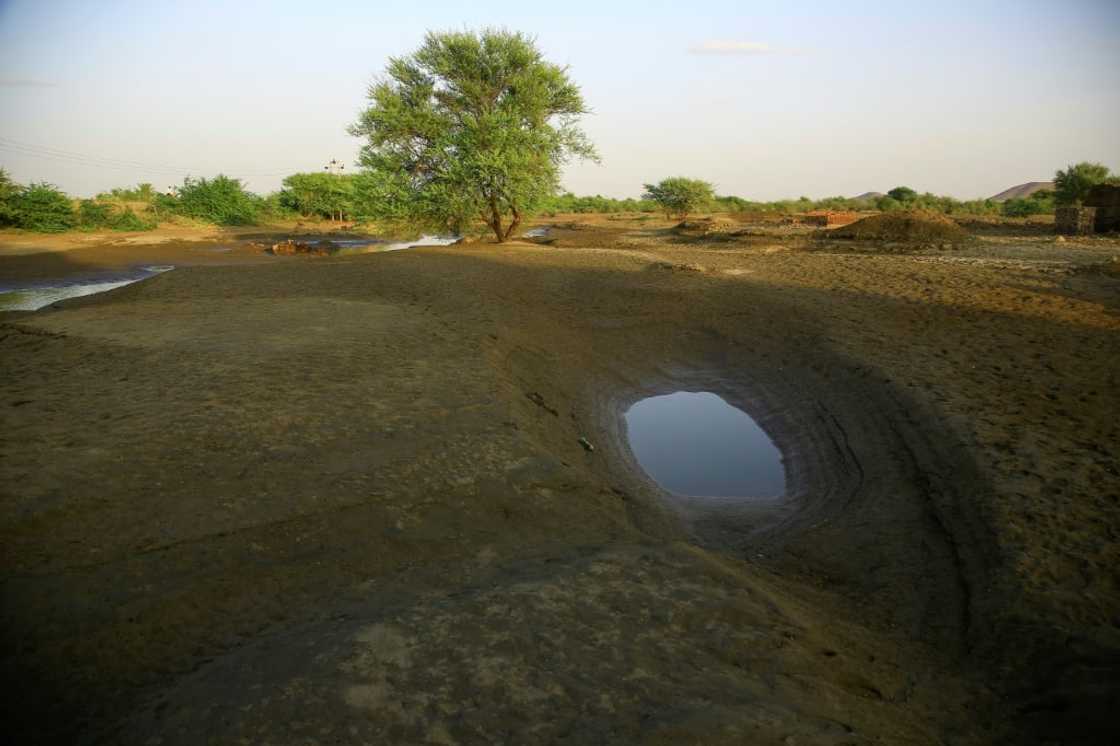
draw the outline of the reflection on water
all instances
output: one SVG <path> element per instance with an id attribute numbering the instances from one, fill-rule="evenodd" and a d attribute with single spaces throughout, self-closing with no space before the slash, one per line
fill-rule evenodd
<path id="1" fill-rule="evenodd" d="M 785 475 L 781 454 L 766 433 L 744 412 L 730 405 L 713 392 L 681 392 L 647 398 L 634 404 L 624 415 L 630 448 L 643 469 L 665 490 L 684 496 L 769 498 L 782 496 L 785 492 Z"/>
<path id="2" fill-rule="evenodd" d="M 146 265 L 129 272 L 78 280 L 62 285 L 0 288 L 0 311 L 33 311 L 62 300 L 104 292 L 143 280 L 175 268 L 169 265 Z"/>

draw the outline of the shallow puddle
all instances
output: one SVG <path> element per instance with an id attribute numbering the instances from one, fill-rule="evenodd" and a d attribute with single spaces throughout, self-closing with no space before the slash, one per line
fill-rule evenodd
<path id="1" fill-rule="evenodd" d="M 90 295 L 111 290 L 140 281 L 173 269 L 171 265 L 146 265 L 124 274 L 119 273 L 108 276 L 101 276 L 77 280 L 63 284 L 0 288 L 0 311 L 34 311 L 62 300 Z"/>
<path id="2" fill-rule="evenodd" d="M 785 473 L 780 452 L 765 432 L 744 412 L 732 406 L 713 392 L 681 392 L 647 398 L 634 404 L 624 415 L 630 448 L 642 468 L 665 490 L 683 496 L 755 498 L 772 498 L 785 494 Z"/>

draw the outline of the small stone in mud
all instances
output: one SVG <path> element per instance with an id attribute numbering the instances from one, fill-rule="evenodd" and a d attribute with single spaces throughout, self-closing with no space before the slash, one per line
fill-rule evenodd
<path id="1" fill-rule="evenodd" d="M 596 449 L 594 447 L 586 437 L 580 437 L 578 441 L 581 446 L 588 452 L 592 452 Z"/>

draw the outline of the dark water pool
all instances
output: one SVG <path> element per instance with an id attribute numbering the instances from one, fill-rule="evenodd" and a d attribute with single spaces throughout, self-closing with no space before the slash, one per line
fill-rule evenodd
<path id="1" fill-rule="evenodd" d="M 681 392 L 644 399 L 634 404 L 624 415 L 630 447 L 642 468 L 665 490 L 684 496 L 760 498 L 780 497 L 785 493 L 785 473 L 780 452 L 765 432 L 744 412 L 732 406 L 713 392 Z"/>

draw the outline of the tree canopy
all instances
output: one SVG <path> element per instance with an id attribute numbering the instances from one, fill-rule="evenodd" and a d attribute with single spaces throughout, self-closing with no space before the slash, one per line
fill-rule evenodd
<path id="1" fill-rule="evenodd" d="M 354 175 L 346 175 L 315 172 L 292 174 L 283 180 L 283 189 L 280 193 L 279 199 L 282 206 L 306 216 L 318 215 L 322 217 L 344 219 L 348 215 L 353 215 Z"/>
<path id="2" fill-rule="evenodd" d="M 44 232 L 61 232 L 74 227 L 77 222 L 71 199 L 64 193 L 52 185 L 45 182 L 31 184 L 19 191 L 12 202 L 17 226 L 30 230 Z"/>
<path id="3" fill-rule="evenodd" d="M 887 196 L 901 203 L 907 203 L 917 200 L 918 194 L 914 189 L 904 186 L 898 186 L 888 191 Z"/>
<path id="4" fill-rule="evenodd" d="M 1092 186 L 1112 180 L 1110 170 L 1105 166 L 1098 163 L 1082 162 L 1056 172 L 1054 181 L 1055 185 L 1055 200 L 1060 205 L 1080 205 L 1087 196 Z"/>
<path id="5" fill-rule="evenodd" d="M 13 182 L 5 170 L 0 167 L 0 226 L 13 225 L 17 223 L 16 199 L 21 189 L 19 185 Z"/>
<path id="6" fill-rule="evenodd" d="M 358 160 L 372 177 L 361 184 L 373 194 L 363 195 L 363 203 L 377 206 L 377 217 L 459 231 L 467 222 L 481 218 L 502 242 L 511 236 L 524 218 L 558 190 L 559 167 L 571 157 L 596 158 L 595 151 L 576 122 L 587 110 L 578 87 L 569 79 L 565 68 L 545 61 L 532 39 L 522 34 L 487 28 L 480 32 L 428 33 L 422 46 L 410 56 L 391 58 L 385 76 L 368 89 L 369 105 L 349 132 L 366 140 Z"/>
<path id="7" fill-rule="evenodd" d="M 657 184 L 645 184 L 643 198 L 655 201 L 668 216 L 676 216 L 682 219 L 692 212 L 710 203 L 714 198 L 714 186 L 705 181 L 680 177 L 665 178 Z"/>

